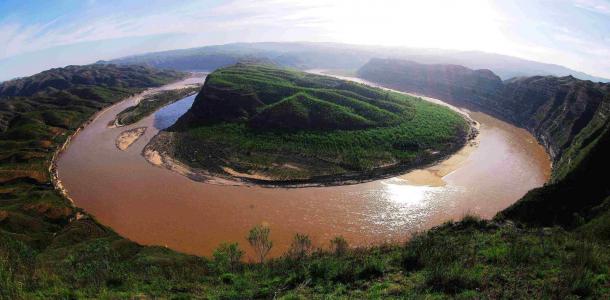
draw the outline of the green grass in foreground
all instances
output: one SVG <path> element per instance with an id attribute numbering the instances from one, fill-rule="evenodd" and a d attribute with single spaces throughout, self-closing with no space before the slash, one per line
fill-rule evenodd
<path id="1" fill-rule="evenodd" d="M 447 108 L 413 97 L 351 82 L 263 65 L 237 65 L 221 69 L 210 74 L 200 94 L 186 117 L 170 130 L 175 132 L 175 153 L 178 159 L 192 166 L 220 173 L 224 166 L 246 173 L 258 172 L 279 179 L 295 179 L 326 175 L 340 175 L 351 172 L 364 172 L 387 166 L 402 165 L 413 165 L 428 160 L 436 155 L 453 151 L 465 141 L 468 125 L 462 116 Z"/>
<path id="2" fill-rule="evenodd" d="M 54 244 L 41 254 L 22 243 L 3 237 L 0 241 L 0 282 L 4 283 L 3 296 L 10 298 L 130 298 L 135 296 L 168 297 L 175 299 L 201 298 L 212 299 L 238 299 L 269 298 L 290 299 L 419 298 L 434 299 L 455 298 L 462 299 L 483 298 L 498 299 L 550 298 L 559 299 L 602 298 L 610 293 L 609 272 L 610 256 L 605 245 L 556 228 L 538 229 L 517 228 L 510 223 L 498 224 L 467 216 L 461 223 L 450 223 L 415 236 L 405 245 L 391 244 L 374 246 L 366 249 L 345 248 L 348 244 L 335 242 L 330 249 L 313 249 L 306 243 L 306 236 L 301 235 L 289 253 L 280 258 L 268 260 L 261 264 L 239 262 L 242 252 L 234 245 L 221 245 L 211 259 L 182 255 L 157 247 L 141 247 L 114 236 L 86 240 L 76 244 Z M 61 240 L 65 238 L 86 226 L 76 224 L 60 234 Z"/>

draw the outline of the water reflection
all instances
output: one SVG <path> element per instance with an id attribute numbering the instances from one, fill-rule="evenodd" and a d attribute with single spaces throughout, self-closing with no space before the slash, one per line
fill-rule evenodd
<path id="1" fill-rule="evenodd" d="M 154 118 L 153 125 L 156 129 L 161 130 L 169 127 L 175 123 L 178 119 L 181 116 L 191 107 L 197 94 L 195 94 L 173 103 L 164 107 L 154 114 Z"/>
<path id="2" fill-rule="evenodd" d="M 420 186 L 410 185 L 407 181 L 397 178 L 393 178 L 381 182 L 384 187 L 384 191 L 385 195 L 383 197 L 396 204 L 398 204 L 404 207 L 419 207 L 424 206 L 427 199 L 429 199 L 433 192 L 443 190 L 438 187 Z"/>

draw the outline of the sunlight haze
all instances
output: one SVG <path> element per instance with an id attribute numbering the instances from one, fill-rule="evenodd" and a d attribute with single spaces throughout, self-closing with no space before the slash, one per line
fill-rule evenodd
<path id="1" fill-rule="evenodd" d="M 146 52 L 237 42 L 292 41 L 337 42 L 357 44 L 484 51 L 509 55 L 549 63 L 559 64 L 594 75 L 610 77 L 610 61 L 606 58 L 610 52 L 610 4 L 604 0 L 547 1 L 498 1 L 484 0 L 462 1 L 293 1 L 284 0 L 186 1 L 60 1 L 51 3 L 46 1 L 11 1 L 0 2 L 0 41 L 4 46 L 0 51 L 0 80 L 27 75 L 52 67 L 74 64 L 92 63 L 99 59 L 109 59 Z"/>

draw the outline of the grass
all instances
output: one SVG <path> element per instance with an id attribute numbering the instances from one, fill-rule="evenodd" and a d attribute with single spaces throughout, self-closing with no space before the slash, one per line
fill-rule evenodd
<path id="1" fill-rule="evenodd" d="M 414 235 L 405 245 L 393 244 L 378 245 L 367 248 L 346 248 L 339 254 L 333 249 L 316 248 L 311 252 L 298 257 L 289 254 L 257 264 L 239 262 L 235 258 L 240 257 L 242 252 L 237 245 L 220 245 L 212 260 L 177 254 L 163 248 L 138 246 L 114 236 L 95 239 L 73 245 L 51 246 L 41 254 L 23 244 L 4 238 L 0 240 L 11 261 L 5 260 L 0 276 L 11 276 L 12 289 L 4 291 L 27 298 L 87 297 L 128 298 L 136 296 L 229 299 L 272 298 L 287 299 L 366 298 L 386 299 L 391 298 L 518 298 L 599 298 L 610 293 L 608 282 L 610 257 L 604 245 L 558 228 L 547 229 L 541 234 L 538 229 L 519 228 L 510 223 L 497 223 L 481 220 L 474 222 L 468 221 L 447 223 L 430 231 Z"/>
<path id="2" fill-rule="evenodd" d="M 32 287 L 34 274 L 23 275 L 25 268 L 33 268 L 42 251 L 52 244 L 69 244 L 91 238 L 112 235 L 112 231 L 104 230 L 95 232 L 86 227 L 81 230 L 70 230 L 71 235 L 62 240 L 59 235 L 80 211 L 52 187 L 50 170 L 52 157 L 68 138 L 96 112 L 109 105 L 149 87 L 157 86 L 182 78 L 186 74 L 170 71 L 159 71 L 144 67 L 91 65 L 87 66 L 74 66 L 46 71 L 30 77 L 8 81 L 0 84 L 0 232 L 3 242 L 0 246 L 0 299 L 15 299 L 24 298 L 25 287 Z M 90 218 L 84 213 L 84 219 Z"/>
<path id="3" fill-rule="evenodd" d="M 447 108 L 432 104 L 418 98 L 341 80 L 263 65 L 238 65 L 218 70 L 209 75 L 202 92 L 197 98 L 191 110 L 169 131 L 174 131 L 175 143 L 173 151 L 178 159 L 192 166 L 223 174 L 222 166 L 246 173 L 261 173 L 280 180 L 307 179 L 319 176 L 332 176 L 371 171 L 388 166 L 412 166 L 455 150 L 464 143 L 469 126 L 463 117 Z"/>

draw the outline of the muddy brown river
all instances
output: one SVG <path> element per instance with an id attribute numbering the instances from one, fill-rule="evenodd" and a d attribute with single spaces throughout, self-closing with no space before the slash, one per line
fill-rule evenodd
<path id="1" fill-rule="evenodd" d="M 543 147 L 526 131 L 482 113 L 464 111 L 480 124 L 480 132 L 475 145 L 468 146 L 447 160 L 436 165 L 393 178 L 345 186 L 294 188 L 271 188 L 215 185 L 193 181 L 172 171 L 151 165 L 141 155 L 142 148 L 161 129 L 170 125 L 190 107 L 195 96 L 190 96 L 166 107 L 135 124 L 119 128 L 108 128 L 107 124 L 122 110 L 134 104 L 135 99 L 128 99 L 113 106 L 103 112 L 76 136 L 58 161 L 58 174 L 70 197 L 80 206 L 125 237 L 142 244 L 164 246 L 190 254 L 209 255 L 221 242 L 238 242 L 251 255 L 245 237 L 249 229 L 256 224 L 264 223 L 269 224 L 274 245 L 271 255 L 279 255 L 287 249 L 294 233 L 305 233 L 311 237 L 315 246 L 327 247 L 331 238 L 338 235 L 344 236 L 351 245 L 365 245 L 385 241 L 402 241 L 413 233 L 471 213 L 489 218 L 513 203 L 531 189 L 542 185 L 550 176 L 550 160 Z M 124 152 L 115 147 L 115 140 L 122 131 L 143 126 L 148 127 L 144 135 Z M 198 77 L 181 83 L 203 82 L 203 77 Z"/>

